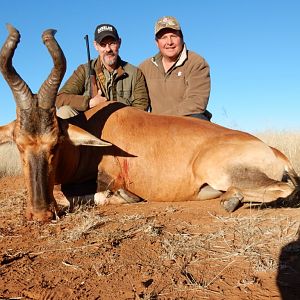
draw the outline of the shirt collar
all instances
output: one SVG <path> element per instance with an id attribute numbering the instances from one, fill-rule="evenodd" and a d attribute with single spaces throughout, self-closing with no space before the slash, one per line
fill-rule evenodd
<path id="1" fill-rule="evenodd" d="M 187 52 L 186 44 L 184 42 L 183 48 L 176 62 L 173 67 L 181 66 L 186 60 L 188 55 Z M 157 67 L 159 66 L 157 65 L 162 63 L 162 54 L 160 52 L 155 55 L 155 56 L 151 58 L 152 63 L 154 63 Z"/>

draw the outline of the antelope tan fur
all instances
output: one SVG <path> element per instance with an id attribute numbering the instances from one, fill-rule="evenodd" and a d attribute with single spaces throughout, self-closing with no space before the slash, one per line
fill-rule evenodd
<path id="1" fill-rule="evenodd" d="M 299 184 L 299 178 L 287 158 L 278 150 L 270 147 L 255 137 L 247 133 L 225 128 L 209 122 L 187 117 L 161 116 L 152 114 L 115 102 L 106 102 L 68 121 L 56 117 L 55 100 L 56 94 L 65 72 L 66 64 L 64 54 L 55 39 L 53 30 L 48 30 L 43 33 L 42 38 L 52 57 L 54 66 L 49 76 L 35 96 L 17 73 L 12 65 L 12 58 L 20 38 L 19 32 L 8 24 L 9 35 L 2 48 L 0 62 L 1 71 L 12 91 L 16 102 L 17 110 L 16 120 L 0 128 L 0 143 L 11 141 L 16 143 L 21 155 L 28 194 L 27 217 L 34 220 L 47 221 L 53 217 L 57 207 L 53 194 L 54 185 L 81 182 L 92 177 L 98 173 L 98 191 L 95 195 L 95 200 L 102 203 L 116 202 L 121 203 L 136 196 L 146 201 L 181 201 L 219 199 L 227 211 L 234 211 L 242 201 L 269 201 L 287 197 L 294 192 Z M 292 183 L 282 181 L 287 175 Z"/>

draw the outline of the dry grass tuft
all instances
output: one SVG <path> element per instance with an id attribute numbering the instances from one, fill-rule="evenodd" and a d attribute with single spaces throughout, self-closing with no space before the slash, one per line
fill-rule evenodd
<path id="1" fill-rule="evenodd" d="M 228 253 L 227 258 L 240 256 L 249 261 L 255 271 L 266 271 L 275 270 L 277 266 L 273 251 L 278 248 L 279 249 L 283 246 L 292 241 L 297 240 L 300 226 L 300 221 L 291 218 L 286 216 L 274 215 L 269 216 L 264 213 L 242 217 L 216 217 L 216 219 L 224 230 L 222 234 L 223 244 L 222 255 Z"/>
<path id="2" fill-rule="evenodd" d="M 14 143 L 6 143 L 1 145 L 0 146 L 0 177 L 9 176 L 13 176 L 20 175 L 22 172 L 22 168 L 21 161 L 18 149 Z"/>
<path id="3" fill-rule="evenodd" d="M 162 243 L 163 252 L 162 260 L 173 260 L 186 278 L 188 285 L 194 288 L 210 291 L 210 286 L 221 278 L 223 273 L 229 268 L 238 266 L 241 261 L 247 262 L 253 273 L 262 272 L 274 272 L 278 267 L 278 260 L 280 249 L 285 245 L 298 239 L 300 224 L 300 220 L 295 220 L 290 217 L 277 215 L 268 215 L 265 212 L 257 214 L 251 214 L 248 216 L 237 217 L 231 216 L 226 217 L 218 216 L 213 216 L 215 225 L 211 226 L 212 230 L 204 233 L 200 231 L 196 233 L 192 225 L 185 223 L 184 232 L 178 231 L 174 233 L 168 232 L 164 232 Z M 199 270 L 206 270 L 207 266 L 214 272 L 199 272 Z"/>
<path id="4" fill-rule="evenodd" d="M 68 216 L 68 222 L 75 222 L 73 223 L 77 225 L 72 228 L 64 232 L 61 238 L 64 242 L 69 241 L 75 241 L 85 237 L 86 236 L 91 232 L 98 229 L 104 225 L 105 223 L 109 222 L 110 219 L 106 217 L 102 217 L 102 216 L 96 213 L 94 209 L 86 210 L 78 209 L 78 210 Z"/>
<path id="5" fill-rule="evenodd" d="M 272 131 L 268 130 L 270 131 L 266 131 L 259 133 L 255 135 L 269 145 L 278 149 L 284 153 L 291 161 L 297 173 L 300 174 L 300 132 L 295 131 L 291 132 L 285 131 Z"/>

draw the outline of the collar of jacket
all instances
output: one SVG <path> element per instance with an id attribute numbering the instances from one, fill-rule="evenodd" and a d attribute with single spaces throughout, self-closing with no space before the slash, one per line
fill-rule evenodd
<path id="1" fill-rule="evenodd" d="M 114 70 L 118 73 L 117 74 L 116 78 L 118 78 L 127 75 L 127 74 L 123 67 L 126 63 L 124 60 L 123 62 L 119 56 L 118 55 L 117 65 L 117 69 Z M 101 73 L 103 73 L 103 68 L 105 68 L 105 67 L 102 63 L 99 56 L 97 58 L 93 60 L 91 66 L 92 64 L 92 70 L 93 68 L 97 75 Z"/>
<path id="2" fill-rule="evenodd" d="M 187 51 L 186 45 L 184 44 L 182 51 L 179 56 L 173 68 L 180 66 L 186 61 L 188 56 Z M 151 58 L 152 63 L 158 67 L 159 64 L 162 64 L 162 55 L 159 51 L 159 53 L 155 55 L 155 56 Z"/>

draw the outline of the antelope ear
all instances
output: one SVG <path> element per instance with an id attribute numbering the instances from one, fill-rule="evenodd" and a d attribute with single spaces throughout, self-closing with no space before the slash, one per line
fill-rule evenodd
<path id="1" fill-rule="evenodd" d="M 9 142 L 14 142 L 14 134 L 13 136 L 15 125 L 15 121 L 12 121 L 11 123 L 1 126 L 0 127 L 0 144 L 3 144 Z"/>
<path id="2" fill-rule="evenodd" d="M 113 144 L 104 141 L 98 138 L 79 127 L 68 123 L 67 134 L 70 140 L 74 145 L 79 146 L 77 145 L 96 146 L 110 146 Z"/>

